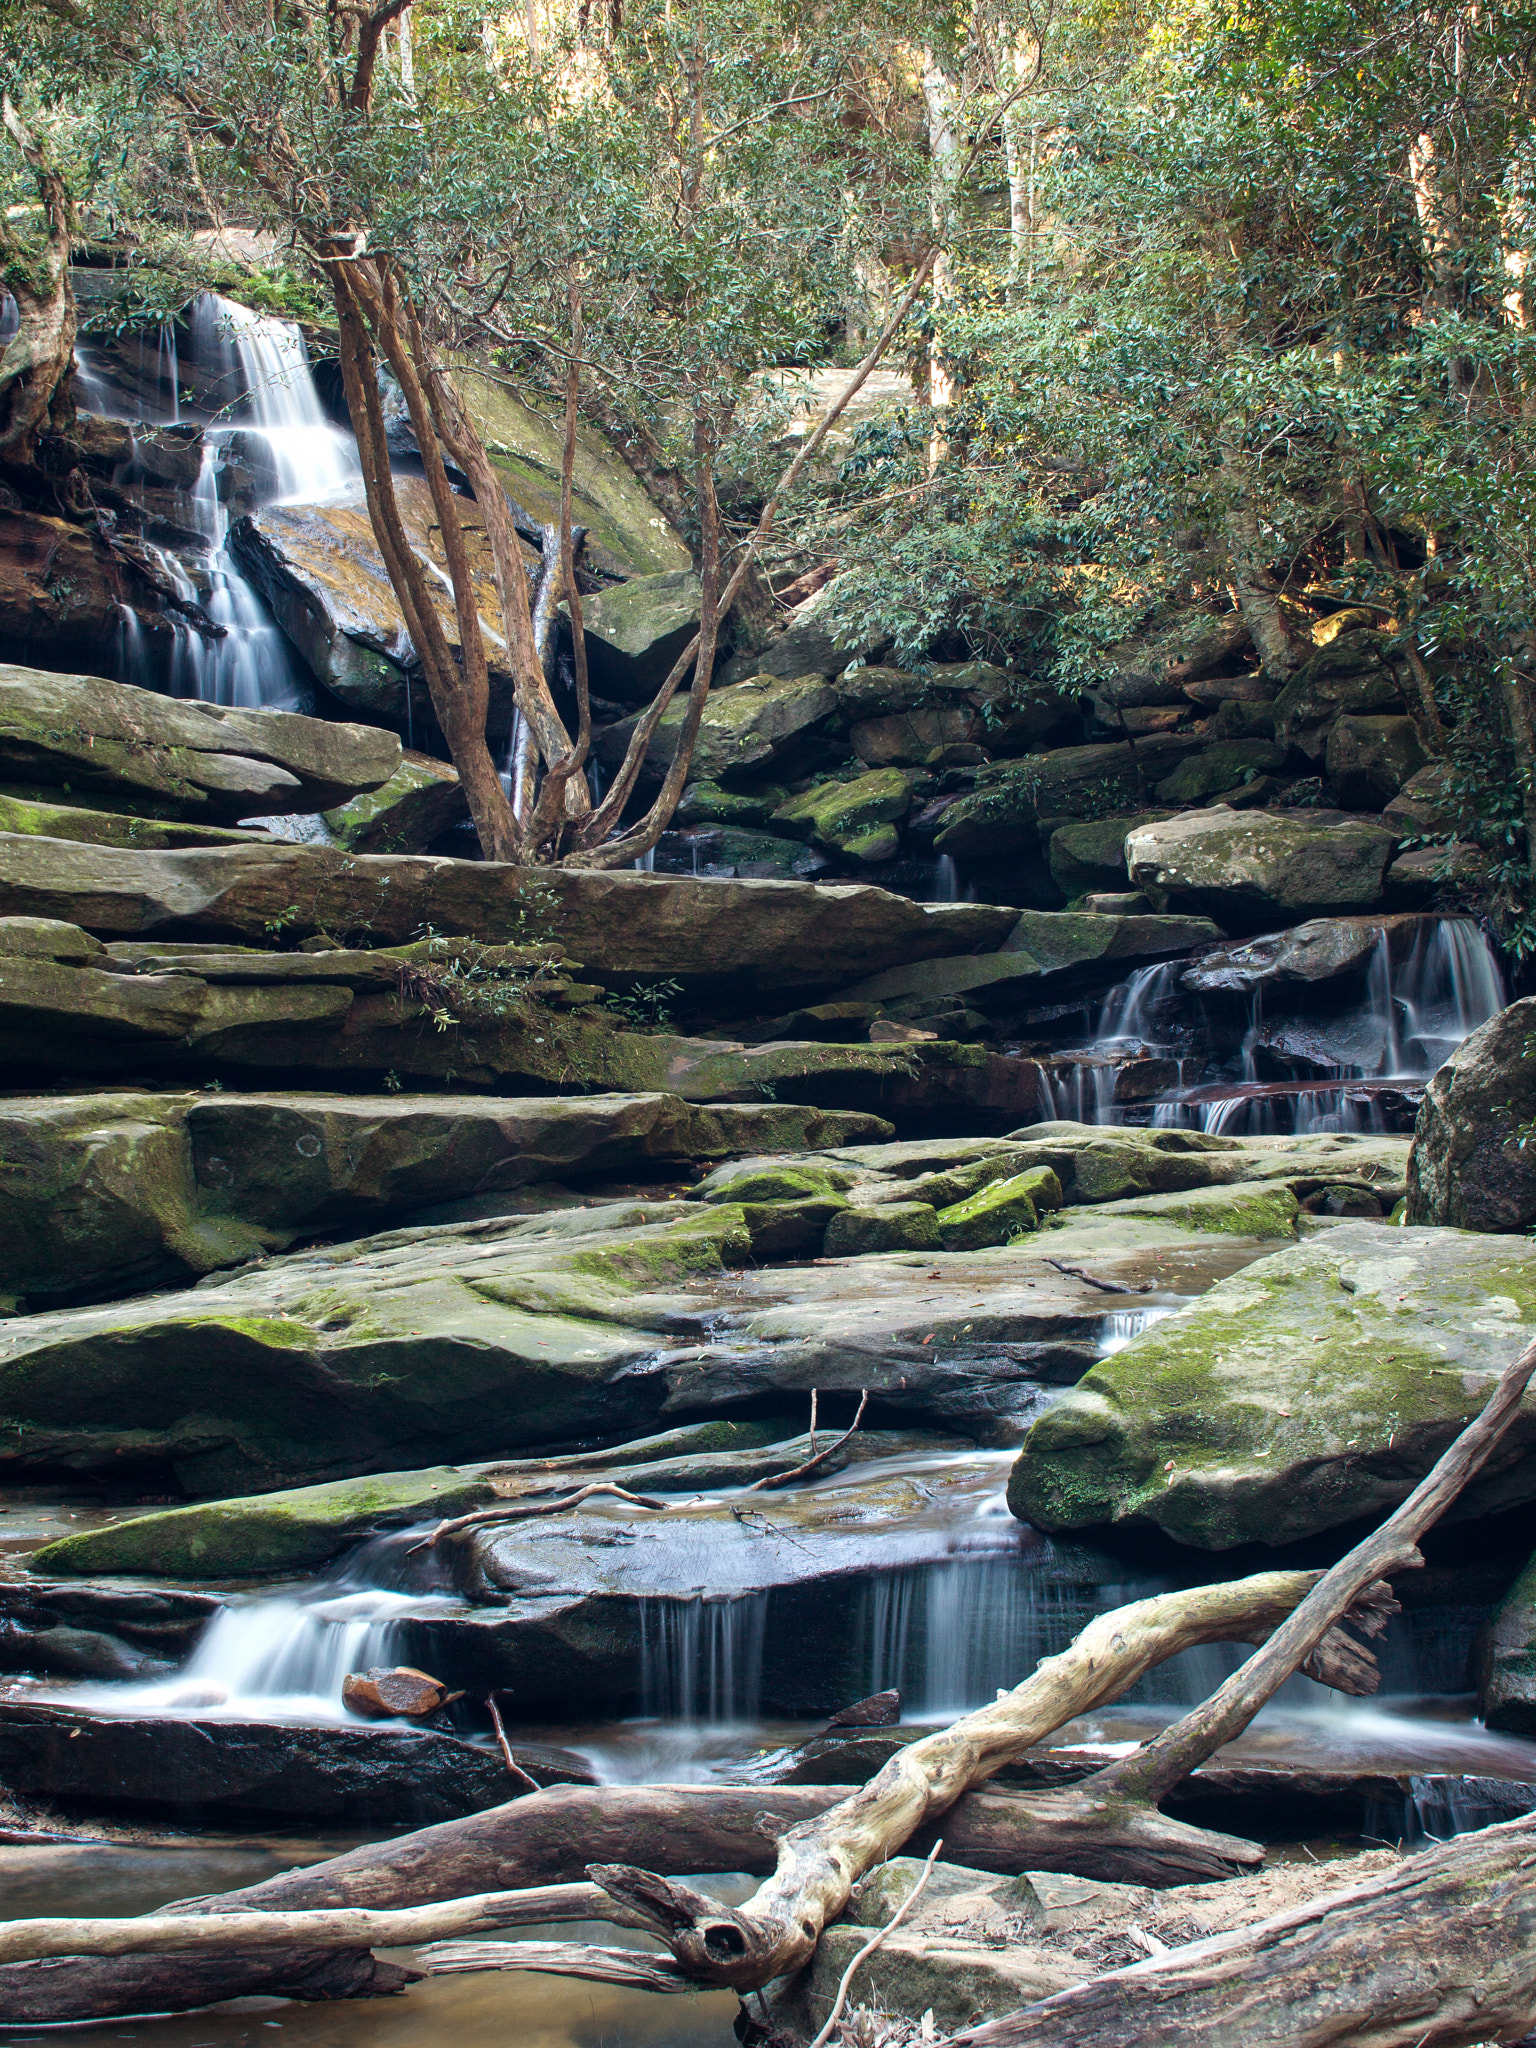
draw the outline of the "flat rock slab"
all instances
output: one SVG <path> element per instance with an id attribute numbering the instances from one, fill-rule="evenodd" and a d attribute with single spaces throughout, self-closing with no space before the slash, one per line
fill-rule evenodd
<path id="1" fill-rule="evenodd" d="M 1249 1542 L 1283 1543 L 1362 1519 L 1378 1519 L 1409 1492 L 1487 1399 L 1495 1376 L 1519 1354 L 1536 1327 L 1536 1247 L 1529 1239 L 1348 1222 L 1249 1267 L 1099 1365 L 1035 1424 L 1015 1468 L 1009 1495 L 1015 1513 L 1044 1529 L 1076 1529 L 1112 1522 L 1157 1527 L 1181 1542 L 1215 1550 Z M 1536 1397 L 1527 1397 L 1502 1445 L 1450 1513 L 1461 1519 L 1536 1498 Z"/>
<path id="2" fill-rule="evenodd" d="M 0 833 L 0 914 L 59 918 L 108 938 L 161 936 L 263 944 L 279 926 L 291 941 L 319 933 L 364 935 L 374 946 L 414 941 L 423 926 L 497 943 L 555 939 L 590 971 L 615 978 L 670 977 L 690 988 L 760 976 L 771 989 L 831 987 L 916 959 L 980 951 L 1003 942 L 1018 913 L 985 905 L 919 905 L 871 886 L 667 877 L 624 871 L 541 870 L 431 856 L 347 855 L 336 849 L 294 844 L 143 853 Z"/>
<path id="3" fill-rule="evenodd" d="M 179 1282 L 285 1248 L 302 1232 L 364 1232 L 435 1204 L 504 1193 L 537 1181 L 572 1181 L 686 1161 L 713 1161 L 742 1152 L 793 1151 L 879 1137 L 891 1128 L 876 1118 L 777 1102 L 696 1107 L 664 1092 L 557 1097 L 191 1093 L 11 1096 L 0 1107 L 0 1292 L 41 1308 Z M 298 955 L 304 965 L 328 956 Z"/>
<path id="4" fill-rule="evenodd" d="M 193 1810 L 209 1816 L 282 1818 L 310 1822 L 430 1824 L 493 1807 L 516 1793 L 499 1753 L 437 1730 L 93 1714 L 66 1707 L 0 1701 L 0 1782 L 25 1797 L 50 1799 L 94 1810 Z"/>
<path id="5" fill-rule="evenodd" d="M 211 824 L 233 823 L 244 817 L 329 808 L 388 781 L 401 764 L 397 737 L 373 727 L 336 723 L 286 712 L 221 706 L 166 697 L 154 691 L 104 680 L 0 664 L 0 782 L 67 786 L 77 794 L 112 797 L 142 805 L 152 815 L 189 816 Z"/>

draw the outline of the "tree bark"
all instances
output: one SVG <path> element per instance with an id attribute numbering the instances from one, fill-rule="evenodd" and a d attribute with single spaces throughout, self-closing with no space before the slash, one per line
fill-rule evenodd
<path id="1" fill-rule="evenodd" d="M 950 2048 L 1180 2048 L 1446 2048 L 1520 2039 L 1536 2021 L 1536 1919 L 1531 1875 L 1536 1863 L 1536 1815 L 1480 1830 L 1413 1857 L 1385 1876 L 1223 1936 L 1214 1937 L 1073 1988 L 996 2021 L 950 2037 Z"/>
<path id="2" fill-rule="evenodd" d="M 0 208 L 0 283 L 17 303 L 19 326 L 0 352 L 0 457 L 30 464 L 38 435 L 70 370 L 76 334 L 76 308 L 68 268 L 73 209 L 65 182 L 44 145 L 28 130 L 8 96 L 0 96 L 0 122 L 32 171 L 43 212 L 45 228 L 41 248 L 29 251 Z"/>

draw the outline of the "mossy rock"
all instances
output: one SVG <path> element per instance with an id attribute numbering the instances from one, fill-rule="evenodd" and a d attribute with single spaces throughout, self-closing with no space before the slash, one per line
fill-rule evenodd
<path id="1" fill-rule="evenodd" d="M 765 825 L 773 808 L 784 799 L 784 789 L 772 786 L 752 792 L 734 792 L 708 780 L 699 780 L 686 786 L 675 814 L 677 824 L 711 824 L 748 830 Z"/>
<path id="2" fill-rule="evenodd" d="M 970 1197 L 941 1211 L 937 1221 L 945 1248 L 952 1251 L 976 1249 L 1009 1242 L 1012 1238 L 1038 1229 L 1038 1211 L 1058 1209 L 1064 1204 L 1061 1183 L 1049 1166 L 1037 1165 L 1009 1178 L 993 1181 Z"/>
<path id="3" fill-rule="evenodd" d="M 1295 1235 L 1300 1206 L 1295 1194 L 1285 1185 L 1243 1184 L 1157 1194 L 1105 1203 L 1096 1209 L 1096 1215 L 1126 1215 L 1171 1222 L 1194 1231 L 1268 1239 L 1292 1239 Z M 1358 1188 L 1346 1190 L 1354 1200 L 1371 1200 L 1367 1191 Z M 1380 1216 L 1379 1206 L 1373 1203 L 1371 1214 Z"/>
<path id="4" fill-rule="evenodd" d="M 804 1201 L 838 1195 L 851 1176 L 820 1171 L 813 1167 L 772 1166 L 734 1173 L 728 1168 L 716 1172 L 696 1190 L 707 1202 L 771 1203 Z"/>
<path id="5" fill-rule="evenodd" d="M 826 1233 L 824 1248 L 827 1257 L 848 1257 L 907 1250 L 938 1251 L 941 1245 L 937 1215 L 931 1204 L 909 1201 L 890 1203 L 867 1209 L 847 1208 L 831 1220 Z"/>
<path id="6" fill-rule="evenodd" d="M 1069 902 L 1086 894 L 1122 891 L 1128 886 L 1124 842 L 1128 832 L 1140 825 L 1159 821 L 1167 813 L 1159 811 L 1134 811 L 1108 818 L 1077 821 L 1057 827 L 1049 842 L 1048 863 L 1053 881 Z"/>
<path id="7" fill-rule="evenodd" d="M 1158 785 L 1157 796 L 1170 805 L 1197 805 L 1284 767 L 1289 750 L 1268 740 L 1232 740 L 1220 742 L 1181 763 L 1171 776 Z"/>
<path id="8" fill-rule="evenodd" d="M 384 785 L 322 815 L 336 842 L 351 852 L 384 853 L 418 853 L 426 850 L 440 834 L 469 815 L 457 772 L 449 763 L 415 752 L 405 752 L 399 770 Z"/>
<path id="9" fill-rule="evenodd" d="M 1536 1245 L 1525 1239 L 1357 1222 L 1340 1224 L 1253 1264 L 1098 1365 L 1035 1424 L 1013 1471 L 1008 1498 L 1017 1516 L 1050 1531 L 1112 1523 L 1158 1528 L 1180 1542 L 1215 1551 L 1247 1543 L 1281 1544 L 1384 1515 L 1412 1489 L 1487 1399 L 1495 1379 L 1536 1331 Z M 1536 1397 L 1528 1395 L 1495 1457 L 1450 1510 L 1453 1518 L 1468 1518 L 1536 1498 Z"/>
<path id="10" fill-rule="evenodd" d="M 881 832 L 906 816 L 912 802 L 912 786 L 907 776 L 894 768 L 884 768 L 848 781 L 818 785 L 784 802 L 772 813 L 772 822 L 801 837 L 861 859 L 892 858 L 898 842 L 894 831 Z M 888 844 L 890 851 L 875 852 L 871 849 Z"/>
<path id="11" fill-rule="evenodd" d="M 34 793 L 0 789 L 0 831 L 130 849 L 176 849 L 196 846 L 263 843 L 266 834 L 159 819 L 118 809 L 98 808 L 56 802 L 57 791 Z"/>

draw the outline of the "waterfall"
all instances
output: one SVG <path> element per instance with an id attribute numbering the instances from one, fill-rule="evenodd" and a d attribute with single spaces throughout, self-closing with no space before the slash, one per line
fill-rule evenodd
<path id="1" fill-rule="evenodd" d="M 961 899 L 957 864 L 953 856 L 941 855 L 936 859 L 934 893 L 932 901 L 953 902 Z"/>
<path id="2" fill-rule="evenodd" d="M 258 315 L 241 305 L 211 293 L 200 293 L 193 305 L 192 327 L 197 360 L 215 367 L 226 386 L 239 392 L 233 404 L 224 408 L 226 418 L 236 412 L 243 430 L 259 436 L 267 447 L 277 481 L 277 499 L 311 502 L 347 489 L 359 472 L 351 439 L 329 422 L 320 403 L 302 335 L 296 324 Z"/>
<path id="3" fill-rule="evenodd" d="M 651 1717 L 718 1724 L 745 1720 L 757 1714 L 761 1698 L 763 1653 L 769 1594 L 758 1593 L 727 1599 L 706 1599 L 702 1594 L 683 1601 L 649 1596 L 640 1601 L 642 1712 Z"/>
<path id="4" fill-rule="evenodd" d="M 101 1712 L 139 1715 L 194 1714 L 201 1718 L 343 1721 L 342 1682 L 348 1674 L 399 1661 L 401 1633 L 398 1617 L 407 1607 L 416 1615 L 433 1604 L 433 1596 L 402 1589 L 404 1582 L 420 1579 L 432 1570 L 412 1559 L 413 1547 L 435 1524 L 365 1541 L 336 1579 L 319 1582 L 308 1591 L 230 1601 L 213 1614 L 182 1669 L 169 1678 L 145 1682 L 87 1684 L 46 1696 Z"/>

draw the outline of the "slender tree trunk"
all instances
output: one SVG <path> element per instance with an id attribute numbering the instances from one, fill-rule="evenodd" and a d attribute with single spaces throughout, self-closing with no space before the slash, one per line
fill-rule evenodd
<path id="1" fill-rule="evenodd" d="M 43 212 L 44 233 L 40 247 L 30 250 L 0 208 L 0 286 L 9 291 L 18 309 L 19 326 L 0 352 L 0 458 L 30 464 L 37 439 L 59 398 L 67 399 L 66 385 L 78 326 L 68 267 L 74 212 L 65 181 L 44 144 L 26 126 L 7 95 L 0 95 L 0 123 L 32 171 Z"/>
<path id="2" fill-rule="evenodd" d="M 921 81 L 928 134 L 930 227 L 938 254 L 931 271 L 931 328 L 927 364 L 928 400 L 933 419 L 930 443 L 930 468 L 937 469 L 948 447 L 943 417 L 955 399 L 953 372 L 945 354 L 942 330 L 942 309 L 952 293 L 951 250 L 954 238 L 962 160 L 959 125 L 961 93 L 960 81 L 947 70 L 933 51 L 924 51 Z"/>

